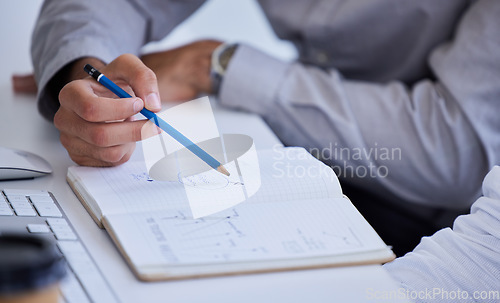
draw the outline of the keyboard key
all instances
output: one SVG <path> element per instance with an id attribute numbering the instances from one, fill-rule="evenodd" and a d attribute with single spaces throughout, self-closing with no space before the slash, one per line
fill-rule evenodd
<path id="1" fill-rule="evenodd" d="M 10 189 L 0 191 L 0 222 L 3 216 L 30 216 L 35 218 L 21 218 L 11 226 L 17 228 L 19 232 L 28 232 L 45 236 L 53 234 L 56 239 L 60 250 L 68 262 L 68 275 L 60 284 L 61 297 L 60 302 L 78 303 L 99 302 L 117 302 L 116 296 L 90 256 L 85 249 L 67 220 L 62 210 L 55 199 L 49 192 L 40 190 Z M 37 213 L 44 217 L 46 224 L 41 223 Z M 1 233 L 4 226 L 0 226 Z M 11 220 L 16 218 L 8 218 Z"/>
<path id="2" fill-rule="evenodd" d="M 90 257 L 85 249 L 80 242 L 72 241 L 58 241 L 57 244 L 72 269 L 87 292 L 91 300 L 98 303 L 103 302 L 109 303 L 117 301 L 106 282 L 100 273 L 97 267 Z"/>
<path id="3" fill-rule="evenodd" d="M 32 233 L 50 233 L 50 231 L 49 227 L 45 224 L 28 224 L 27 227 L 29 232 Z"/>
<path id="4" fill-rule="evenodd" d="M 55 203 L 53 199 L 49 196 L 33 195 L 31 196 L 29 196 L 31 201 L 35 204 L 35 203 L 46 202 Z"/>
<path id="5" fill-rule="evenodd" d="M 29 209 L 27 208 L 14 208 L 14 210 L 17 216 L 37 216 L 36 212 L 30 207 Z"/>
<path id="6" fill-rule="evenodd" d="M 21 189 L 4 189 L 3 191 L 7 196 L 12 195 L 20 195 L 29 196 L 33 195 L 50 196 L 48 192 L 43 190 L 39 190 Z"/>
<path id="7" fill-rule="evenodd" d="M 12 216 L 13 214 L 13 213 L 9 205 L 4 197 L 0 193 L 0 216 Z"/>
<path id="8" fill-rule="evenodd" d="M 57 240 L 77 240 L 77 236 L 76 235 L 73 231 L 69 230 L 52 230 Z"/>
<path id="9" fill-rule="evenodd" d="M 40 216 L 45 217 L 62 217 L 61 213 L 55 204 L 56 203 L 50 202 L 35 202 L 34 205 Z"/>
<path id="10" fill-rule="evenodd" d="M 86 303 L 90 301 L 81 286 L 77 279 L 71 270 L 67 270 L 67 276 L 63 280 L 60 285 L 60 289 L 63 296 L 66 301 L 70 303 Z"/>
<path id="11" fill-rule="evenodd" d="M 50 227 L 51 225 L 51 227 L 60 225 L 65 226 L 69 226 L 66 220 L 67 219 L 53 218 L 49 218 L 45 220 L 47 222 Z"/>
<path id="12" fill-rule="evenodd" d="M 8 205 L 5 206 L 1 205 L 0 208 L 0 216 L 12 216 L 13 214 L 12 210 L 11 209 Z"/>
<path id="13" fill-rule="evenodd" d="M 12 204 L 13 203 L 29 203 L 29 202 L 26 196 L 22 195 L 7 195 L 7 197 L 8 201 Z"/>
<path id="14" fill-rule="evenodd" d="M 37 216 L 36 212 L 34 210 L 29 202 L 25 196 L 21 196 L 17 195 L 18 196 L 9 196 L 7 197 L 9 201 L 17 216 Z"/>
<path id="15" fill-rule="evenodd" d="M 31 203 L 30 204 L 27 200 L 25 201 L 19 201 L 11 202 L 12 207 L 15 209 L 19 209 L 23 208 L 26 209 L 30 209 L 32 208 Z"/>
<path id="16" fill-rule="evenodd" d="M 51 230 L 55 232 L 56 231 L 65 232 L 72 231 L 72 229 L 68 226 L 70 225 L 52 225 L 50 226 Z"/>
<path id="17" fill-rule="evenodd" d="M 77 240 L 77 237 L 65 219 L 47 219 L 46 221 L 49 225 L 57 240 Z"/>

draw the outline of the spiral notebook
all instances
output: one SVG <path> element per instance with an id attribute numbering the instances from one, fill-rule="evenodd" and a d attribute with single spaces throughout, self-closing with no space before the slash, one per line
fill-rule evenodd
<path id="1" fill-rule="evenodd" d="M 210 276 L 364 264 L 385 263 L 395 258 L 393 253 L 342 192 L 339 182 L 333 171 L 301 148 L 284 148 L 257 151 L 260 173 L 260 186 L 256 193 L 238 205 L 208 216 L 193 218 L 187 199 L 184 182 L 168 182 L 151 180 L 140 158 L 132 160 L 118 167 L 108 168 L 69 167 L 67 181 L 98 225 L 105 228 L 129 265 L 138 278 L 145 281 L 191 278 Z M 225 189 L 231 192 L 243 185 L 236 180 L 228 179 Z M 209 186 L 194 189 L 212 204 Z"/>

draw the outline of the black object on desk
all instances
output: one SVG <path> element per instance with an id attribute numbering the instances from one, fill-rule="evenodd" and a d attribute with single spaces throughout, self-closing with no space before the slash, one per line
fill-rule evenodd
<path id="1" fill-rule="evenodd" d="M 43 294 L 45 289 L 56 288 L 55 286 L 62 280 L 66 273 L 65 260 L 59 252 L 54 243 L 44 238 L 32 236 L 15 234 L 2 234 L 0 237 L 0 297 L 8 297 L 10 298 L 27 294 L 35 294 L 34 300 L 38 292 Z"/>

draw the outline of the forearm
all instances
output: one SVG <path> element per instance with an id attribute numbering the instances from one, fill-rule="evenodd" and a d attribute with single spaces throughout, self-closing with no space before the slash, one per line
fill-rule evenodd
<path id="1" fill-rule="evenodd" d="M 346 80 L 335 70 L 326 71 L 298 63 L 288 64 L 269 57 L 244 45 L 234 56 L 222 85 L 220 99 L 224 105 L 258 113 L 262 116 L 285 144 L 303 146 L 314 152 L 318 152 L 324 161 L 341 171 L 341 177 L 350 182 L 361 183 L 367 189 L 395 194 L 395 199 L 453 208 L 468 207 L 470 202 L 477 197 L 481 181 L 487 171 L 485 155 L 474 130 L 463 113 L 459 105 L 441 84 L 428 81 L 423 81 L 410 88 L 398 82 L 383 84 L 366 83 Z"/>
<path id="2" fill-rule="evenodd" d="M 410 291 L 426 293 L 436 291 L 449 292 L 465 291 L 469 296 L 469 300 L 473 299 L 474 292 L 488 293 L 494 295 L 491 291 L 496 291 L 496 297 L 482 298 L 481 302 L 497 302 L 499 298 L 500 284 L 500 254 L 498 250 L 500 246 L 500 205 L 498 185 L 500 178 L 500 167 L 495 167 L 485 179 L 483 186 L 484 197 L 480 198 L 473 206 L 470 215 L 462 216 L 457 219 L 452 230 L 448 228 L 438 232 L 431 237 L 424 238 L 414 251 L 384 266 L 385 268 L 401 286 Z M 441 296 L 436 294 L 435 300 L 439 300 Z"/>
<path id="3" fill-rule="evenodd" d="M 86 1 L 69 0 L 65 1 L 45 1 L 33 31 L 31 51 L 35 75 L 38 85 L 38 95 L 39 107 L 45 118 L 52 120 L 58 105 L 57 97 L 60 89 L 71 77 L 71 63 L 81 58 L 88 57 L 95 58 L 103 62 L 109 62 L 124 52 L 137 53 L 145 41 L 146 27 L 146 19 L 127 1 L 103 1 L 91 0 Z M 109 12 L 120 12 L 120 15 Z"/>
<path id="4" fill-rule="evenodd" d="M 69 63 L 58 71 L 49 81 L 46 86 L 44 96 L 40 96 L 44 100 L 39 100 L 38 106 L 41 114 L 48 119 L 52 119 L 54 114 L 59 109 L 59 101 L 57 97 L 61 89 L 68 83 L 75 80 L 84 78 L 89 75 L 83 71 L 83 66 L 86 64 L 90 64 L 97 68 L 99 68 L 106 64 L 100 60 L 95 58 L 84 57 L 86 58 L 81 58 Z"/>
<path id="5" fill-rule="evenodd" d="M 105 1 L 93 0 L 67 0 L 63 1 L 51 0 L 46 0 L 43 6 L 33 32 L 31 53 L 38 87 L 39 106 L 43 114 L 47 119 L 52 120 L 57 106 L 57 95 L 65 80 L 72 77 L 66 77 L 68 71 L 64 69 L 72 62 L 85 57 L 95 58 L 105 63 L 109 63 L 120 55 L 127 53 L 138 55 L 142 46 L 148 42 L 161 39 L 176 26 L 203 4 L 204 0 L 185 1 L 109 0 Z M 50 80 L 50 87 L 46 87 Z"/>

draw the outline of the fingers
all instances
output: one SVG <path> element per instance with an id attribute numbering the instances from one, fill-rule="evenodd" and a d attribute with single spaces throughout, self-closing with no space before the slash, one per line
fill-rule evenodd
<path id="1" fill-rule="evenodd" d="M 141 98 L 144 102 L 146 108 L 157 113 L 161 108 L 161 104 L 156 76 L 154 72 L 150 69 L 136 56 L 129 54 L 124 54 L 117 58 L 107 66 L 102 72 L 109 78 L 114 81 L 114 79 L 121 79 L 130 84 L 137 97 Z"/>
<path id="2" fill-rule="evenodd" d="M 63 133 L 69 136 L 77 137 L 90 144 L 97 147 L 110 147 L 143 140 L 152 136 L 159 134 L 160 130 L 156 127 L 144 127 L 148 120 L 111 122 L 104 122 L 94 123 L 86 121 L 74 113 L 62 108 L 56 114 L 54 120 L 55 126 Z"/>
<path id="3" fill-rule="evenodd" d="M 12 76 L 12 80 L 13 88 L 14 92 L 19 93 L 36 94 L 37 92 L 37 85 L 33 74 L 28 74 L 30 75 L 14 75 Z"/>
<path id="4" fill-rule="evenodd" d="M 54 121 L 56 127 L 61 130 L 60 139 L 61 143 L 67 150 L 72 160 L 81 165 L 92 166 L 112 166 L 121 164 L 127 161 L 135 148 L 135 141 L 139 141 L 158 134 L 160 131 L 156 126 L 152 127 L 148 120 L 115 122 L 104 122 L 100 123 L 88 122 L 76 116 L 76 114 L 66 113 L 60 110 L 56 114 Z"/>
<path id="5" fill-rule="evenodd" d="M 141 57 L 142 61 L 156 73 L 160 87 L 160 94 L 163 101 L 186 101 L 194 98 L 200 94 L 212 93 L 212 84 L 210 74 L 211 57 L 214 49 L 222 43 L 221 41 L 207 40 L 201 40 L 173 49 L 156 53 L 150 53 Z"/>
<path id="6" fill-rule="evenodd" d="M 61 133 L 60 140 L 63 145 L 67 150 L 72 160 L 80 165 L 89 166 L 115 166 L 124 163 L 129 160 L 135 148 L 135 143 L 129 143 L 111 147 L 101 148 L 97 148 L 78 138 Z"/>
<path id="7" fill-rule="evenodd" d="M 104 97 L 96 94 L 96 91 L 102 90 L 102 87 L 98 87 L 99 83 L 95 83 L 94 79 L 84 79 L 70 82 L 60 91 L 59 98 L 61 107 L 76 113 L 80 117 L 91 122 L 101 122 L 125 119 L 139 112 L 144 106 L 143 101 L 139 98 L 120 98 Z M 110 95 L 105 93 L 103 95 Z"/>
<path id="8" fill-rule="evenodd" d="M 151 110 L 157 111 L 161 109 L 155 74 L 133 55 L 123 55 L 100 70 L 118 85 L 135 96 L 131 98 L 117 98 L 110 91 L 90 77 L 80 80 L 72 81 L 61 90 L 59 95 L 60 107 L 54 118 L 54 124 L 60 131 L 60 139 L 73 161 L 81 165 L 102 166 L 117 165 L 127 161 L 135 148 L 135 142 L 160 133 L 157 127 L 144 127 L 148 120 L 132 121 L 131 117 L 144 108 L 145 104 Z"/>

